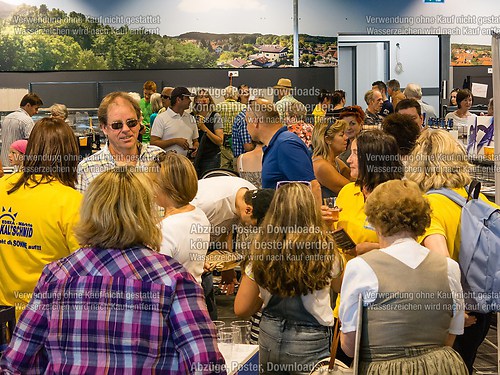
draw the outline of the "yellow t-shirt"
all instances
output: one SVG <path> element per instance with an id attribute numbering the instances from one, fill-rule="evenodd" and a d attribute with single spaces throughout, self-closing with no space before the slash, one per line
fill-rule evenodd
<path id="1" fill-rule="evenodd" d="M 461 242 L 460 230 L 461 207 L 450 201 L 450 199 L 440 194 L 426 194 L 432 210 L 431 215 L 431 223 L 425 234 L 418 239 L 420 243 L 428 236 L 434 234 L 440 234 L 445 237 L 450 257 L 456 261 L 459 261 L 460 240 Z M 450 189 L 464 197 L 468 196 L 465 188 L 459 188 L 457 189 Z M 500 207 L 488 200 L 484 195 L 480 194 L 480 199 L 499 209 Z"/>
<path id="2" fill-rule="evenodd" d="M 6 193 L 20 176 L 20 172 L 0 179 L 0 203 L 1 207 L 0 224 L 0 305 L 16 306 L 16 312 L 17 318 L 28 302 L 45 265 L 68 255 L 80 247 L 73 233 L 73 228 L 78 221 L 80 205 L 82 197 L 81 193 L 56 181 L 48 183 L 42 183 L 35 187 L 27 187 L 23 186 L 11 194 Z"/>
<path id="3" fill-rule="evenodd" d="M 326 115 L 326 111 L 324 110 L 320 104 L 317 104 L 314 109 L 312 113 L 312 114 L 314 117 L 314 124 L 315 126 L 319 124 L 320 122 L 324 121 L 325 115 Z"/>
<path id="4" fill-rule="evenodd" d="M 357 244 L 363 242 L 378 242 L 378 238 L 375 231 L 367 221 L 364 211 L 365 199 L 358 185 L 357 187 L 353 181 L 343 187 L 339 193 L 336 202 L 337 206 L 342 209 L 339 214 L 339 221 L 336 223 L 338 228 L 342 227 L 353 240 Z"/>
<path id="5" fill-rule="evenodd" d="M 342 227 L 352 239 L 357 244 L 364 242 L 373 242 L 378 243 L 378 237 L 374 229 L 368 222 L 364 210 L 365 201 L 364 196 L 359 187 L 353 181 L 343 187 L 339 193 L 335 204 L 342 209 L 339 214 L 339 219 L 337 223 L 338 228 Z M 339 294 L 334 312 L 334 316 L 338 317 L 338 310 L 340 302 L 340 296 Z M 343 254 L 346 262 L 353 258 L 353 256 L 347 254 Z"/>

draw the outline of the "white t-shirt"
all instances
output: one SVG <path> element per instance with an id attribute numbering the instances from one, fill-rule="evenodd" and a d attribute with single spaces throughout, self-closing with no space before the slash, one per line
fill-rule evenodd
<path id="1" fill-rule="evenodd" d="M 199 135 L 197 126 L 194 117 L 187 112 L 184 112 L 182 116 L 175 112 L 170 107 L 167 110 L 156 117 L 151 130 L 151 136 L 155 136 L 159 137 L 163 140 L 168 140 L 174 138 L 186 138 L 189 144 L 189 148 L 193 146 L 193 140 L 197 139 Z M 165 149 L 165 151 L 174 151 L 185 156 L 186 156 L 189 151 L 176 144 Z"/>
<path id="2" fill-rule="evenodd" d="M 330 301 L 330 287 L 325 288 L 300 297 L 305 308 L 322 326 L 334 326 L 334 316 Z M 272 296 L 272 294 L 267 290 L 259 286 L 260 297 L 263 301 L 263 308 L 267 305 Z M 340 260 L 340 256 L 337 256 L 334 264 L 333 271 L 334 276 L 338 275 L 341 268 Z M 251 280 L 255 281 L 250 262 L 245 269 L 245 273 Z"/>
<path id="3" fill-rule="evenodd" d="M 203 272 L 203 267 L 210 240 L 210 234 L 209 232 L 210 224 L 206 216 L 201 209 L 197 208 L 188 212 L 184 212 L 172 215 L 165 218 L 161 221 L 162 240 L 160 253 L 171 256 L 185 267 L 194 277 L 201 284 L 201 276 Z"/>
<path id="4" fill-rule="evenodd" d="M 227 221 L 237 219 L 237 215 L 235 203 L 236 195 L 239 189 L 244 188 L 251 190 L 257 189 L 255 186 L 246 180 L 238 177 L 224 176 L 220 176 L 198 180 L 198 193 L 191 203 L 203 210 L 212 226 L 218 226 Z"/>
<path id="5" fill-rule="evenodd" d="M 341 301 L 339 311 L 339 317 L 342 324 L 341 330 L 345 333 L 356 331 L 358 313 L 358 294 L 363 293 L 363 305 L 366 306 L 374 301 L 378 292 L 378 280 L 372 268 L 362 258 L 358 257 L 348 261 L 344 274 L 341 291 Z M 458 263 L 451 258 L 447 258 L 448 264 L 448 278 L 450 289 L 452 293 L 455 308 L 450 325 L 449 333 L 457 335 L 463 334 L 464 328 L 464 305 L 462 289 L 460 282 L 460 271 Z M 406 238 L 395 242 L 390 246 L 377 251 L 382 251 L 414 269 L 418 267 L 426 257 L 430 250 L 420 245 L 414 240 L 410 238 Z"/>
<path id="6" fill-rule="evenodd" d="M 459 117 L 456 113 L 456 110 L 455 112 L 451 112 L 446 115 L 445 117 L 446 123 L 450 118 L 453 119 L 454 128 L 457 128 L 461 126 L 463 127 L 467 127 L 468 123 L 468 117 L 477 117 L 477 115 L 472 113 L 469 113 L 467 117 L 463 118 Z"/>

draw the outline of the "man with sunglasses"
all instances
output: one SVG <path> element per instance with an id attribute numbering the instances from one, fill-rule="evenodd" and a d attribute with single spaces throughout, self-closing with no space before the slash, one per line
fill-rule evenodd
<path id="1" fill-rule="evenodd" d="M 78 166 L 78 175 L 77 190 L 84 192 L 92 180 L 100 174 L 115 167 L 125 165 L 133 165 L 139 168 L 146 168 L 159 154 L 163 152 L 160 148 L 154 146 L 141 144 L 137 140 L 140 129 L 141 115 L 141 110 L 138 104 L 131 96 L 124 92 L 112 92 L 103 99 L 98 110 L 98 118 L 100 126 L 107 139 L 106 145 L 99 151 L 81 161 Z"/>
<path id="2" fill-rule="evenodd" d="M 159 110 L 158 114 L 165 112 L 170 106 L 171 108 L 171 94 L 174 89 L 173 87 L 167 87 L 169 86 L 162 88 L 161 96 L 161 100 L 163 107 Z"/>
<path id="3" fill-rule="evenodd" d="M 156 117 L 151 132 L 151 144 L 159 147 L 167 151 L 174 151 L 185 156 L 191 151 L 191 156 L 194 157 L 199 145 L 198 138 L 198 127 L 194 117 L 187 111 L 191 103 L 191 98 L 195 96 L 185 87 L 176 87 L 170 94 L 171 107 L 167 108 L 167 110 Z"/>

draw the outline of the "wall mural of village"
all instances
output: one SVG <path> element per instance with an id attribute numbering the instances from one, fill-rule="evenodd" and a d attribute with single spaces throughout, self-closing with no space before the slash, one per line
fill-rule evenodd
<path id="1" fill-rule="evenodd" d="M 127 25 L 117 26 L 105 25 L 92 18 L 76 12 L 67 13 L 59 9 L 48 9 L 47 5 L 33 6 L 23 5 L 15 7 L 2 2 L 0 12 L 0 71 L 102 70 L 155 69 L 216 68 L 283 68 L 293 66 L 293 44 L 291 35 L 233 34 L 215 34 L 192 32 L 173 37 L 159 34 L 159 29 L 132 28 Z M 300 67 L 337 66 L 337 38 L 305 35 L 300 35 Z"/>
<path id="2" fill-rule="evenodd" d="M 492 64 L 491 46 L 489 45 L 458 44 L 451 44 L 451 66 L 465 66 L 480 65 L 491 66 Z"/>

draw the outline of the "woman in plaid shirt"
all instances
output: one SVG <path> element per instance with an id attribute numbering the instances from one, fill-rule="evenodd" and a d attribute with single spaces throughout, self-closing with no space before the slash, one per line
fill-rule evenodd
<path id="1" fill-rule="evenodd" d="M 106 374 L 137 374 L 141 373 L 176 374 L 202 374 L 225 373 L 224 360 L 217 347 L 215 329 L 207 312 L 202 289 L 190 274 L 172 258 L 158 253 L 162 234 L 156 223 L 153 196 L 142 177 L 132 167 L 121 167 L 99 175 L 90 185 L 84 197 L 81 210 L 81 223 L 75 230 L 79 242 L 86 245 L 67 257 L 46 266 L 34 291 L 32 299 L 21 316 L 9 346 L 0 361 L 0 372 L 13 373 Z"/>

